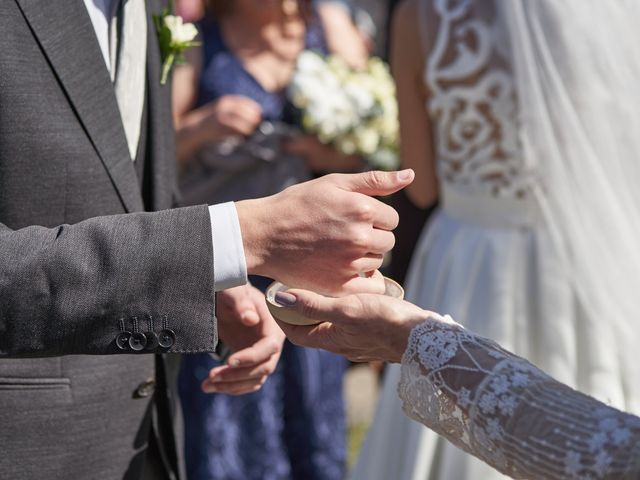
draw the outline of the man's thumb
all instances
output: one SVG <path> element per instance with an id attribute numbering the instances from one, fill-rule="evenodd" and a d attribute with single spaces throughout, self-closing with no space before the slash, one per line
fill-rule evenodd
<path id="1" fill-rule="evenodd" d="M 412 169 L 406 169 L 404 170 L 391 172 L 375 171 L 370 171 L 358 174 L 345 175 L 345 180 L 342 186 L 345 190 L 356 192 L 371 196 L 382 196 L 389 195 L 407 186 L 413 181 L 415 174 Z"/>

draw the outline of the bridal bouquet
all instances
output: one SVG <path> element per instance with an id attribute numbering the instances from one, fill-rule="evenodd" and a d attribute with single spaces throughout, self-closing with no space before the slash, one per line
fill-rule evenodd
<path id="1" fill-rule="evenodd" d="M 293 79 L 289 88 L 289 97 L 294 106 L 300 110 L 302 126 L 306 132 L 315 134 L 323 144 L 331 144 L 345 154 L 358 154 L 366 158 L 373 167 L 388 170 L 396 169 L 398 162 L 398 112 L 395 94 L 395 86 L 385 63 L 378 58 L 371 58 L 364 70 L 354 70 L 348 67 L 345 62 L 335 56 L 325 57 L 311 51 L 305 51 L 299 57 Z"/>

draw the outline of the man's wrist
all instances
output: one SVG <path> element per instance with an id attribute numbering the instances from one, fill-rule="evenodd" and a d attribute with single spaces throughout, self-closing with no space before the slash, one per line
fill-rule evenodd
<path id="1" fill-rule="evenodd" d="M 264 223 L 261 219 L 261 213 L 265 199 L 254 199 L 235 202 L 235 205 L 241 232 L 247 270 L 249 274 L 265 275 L 266 260 L 265 243 L 263 236 Z"/>

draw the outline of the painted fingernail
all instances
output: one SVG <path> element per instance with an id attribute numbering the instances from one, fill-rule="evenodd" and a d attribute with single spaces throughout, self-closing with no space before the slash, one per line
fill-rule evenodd
<path id="1" fill-rule="evenodd" d="M 275 296 L 275 301 L 280 305 L 286 307 L 291 307 L 295 305 L 298 299 L 293 295 L 289 293 L 285 292 L 277 292 Z"/>

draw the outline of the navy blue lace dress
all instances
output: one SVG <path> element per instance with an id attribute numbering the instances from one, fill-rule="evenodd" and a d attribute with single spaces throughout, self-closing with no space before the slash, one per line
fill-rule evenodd
<path id="1" fill-rule="evenodd" d="M 209 370 L 219 364 L 207 354 L 184 356 L 179 381 L 179 389 L 185 421 L 185 455 L 189 480 L 338 480 L 344 478 L 346 466 L 345 423 L 342 384 L 346 361 L 340 357 L 323 351 L 297 347 L 287 342 L 277 369 L 259 392 L 237 397 L 218 394 L 204 394 L 199 387 Z M 202 24 L 204 60 L 200 82 L 199 103 L 204 104 L 226 94 L 243 94 L 261 104 L 265 120 L 285 120 L 286 102 L 284 92 L 268 92 L 245 70 L 240 62 L 226 46 L 220 30 L 215 23 Z M 323 34 L 316 21 L 308 26 L 306 34 L 306 48 L 326 50 Z M 262 288 L 264 280 L 253 279 Z"/>

